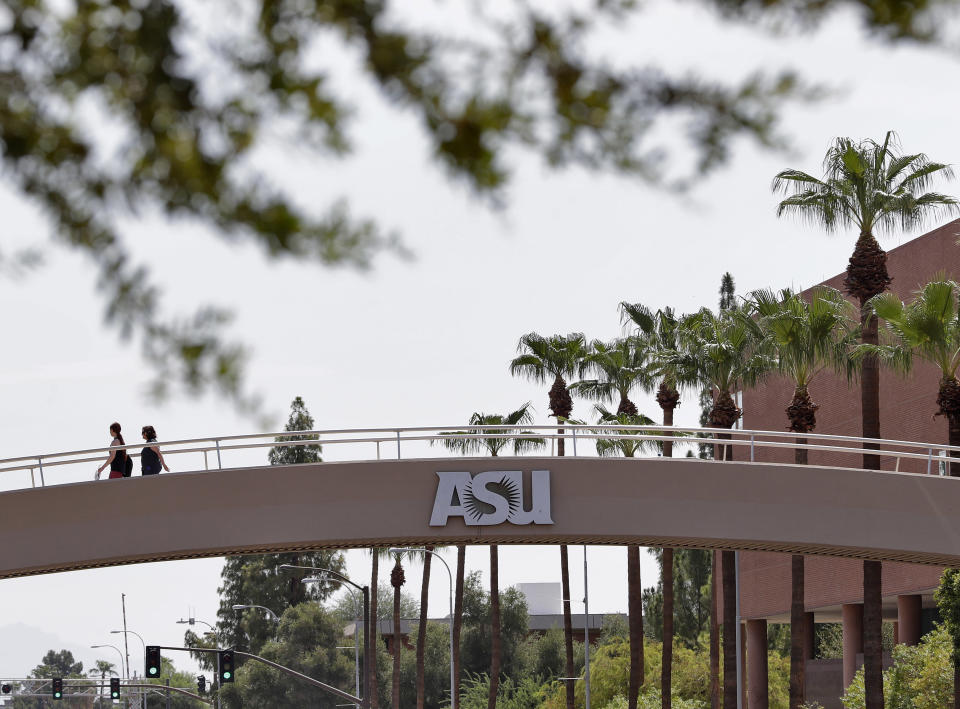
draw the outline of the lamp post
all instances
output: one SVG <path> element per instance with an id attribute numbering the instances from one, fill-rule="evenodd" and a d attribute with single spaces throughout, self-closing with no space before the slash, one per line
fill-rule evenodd
<path id="1" fill-rule="evenodd" d="M 368 630 L 370 626 L 369 596 L 370 590 L 368 586 L 361 586 L 351 580 L 346 576 L 336 571 L 320 567 L 301 566 L 288 564 L 282 564 L 278 568 L 284 570 L 302 570 L 319 572 L 327 576 L 333 576 L 335 580 L 353 587 L 362 593 L 363 605 L 364 631 Z M 364 632 L 363 642 L 364 646 L 364 676 L 363 707 L 369 707 L 371 694 L 374 690 L 372 679 L 372 668 L 375 661 L 375 648 L 367 639 L 367 632 Z M 325 580 L 320 578 L 303 579 L 303 583 Z M 355 647 L 357 642 L 355 630 Z M 360 695 L 359 688 L 357 694 Z"/>
<path id="2" fill-rule="evenodd" d="M 122 634 L 126 637 L 127 634 L 134 634 L 140 641 L 142 645 L 145 654 L 145 642 L 142 637 L 134 631 L 130 630 L 113 630 L 109 632 L 112 634 Z M 141 694 L 141 706 L 145 708 L 145 695 Z"/>
<path id="3" fill-rule="evenodd" d="M 278 622 L 279 618 L 276 613 L 269 608 L 261 605 L 249 604 L 236 604 L 232 606 L 232 610 L 237 611 L 247 609 L 262 609 L 274 622 Z"/>
<path id="4" fill-rule="evenodd" d="M 443 556 L 431 550 L 424 548 L 390 548 L 388 552 L 400 555 L 412 552 L 431 554 L 442 562 L 448 573 L 449 585 L 449 619 L 450 641 L 450 691 L 451 707 L 456 703 L 455 692 L 454 651 L 454 619 L 453 606 L 454 586 L 452 573 L 449 566 Z"/>
<path id="5" fill-rule="evenodd" d="M 124 658 L 124 654 L 119 648 L 114 645 L 110 644 L 101 644 L 97 645 L 90 645 L 91 649 L 111 648 L 118 652 L 121 660 L 121 670 L 126 678 L 129 680 L 129 674 L 128 669 L 129 668 L 125 669 Z"/>

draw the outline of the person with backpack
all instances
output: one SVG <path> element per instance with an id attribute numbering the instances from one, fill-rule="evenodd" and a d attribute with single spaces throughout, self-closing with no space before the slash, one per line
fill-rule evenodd
<path id="1" fill-rule="evenodd" d="M 127 450 L 111 450 L 110 454 L 106 461 L 98 468 L 95 479 L 99 480 L 103 470 L 109 466 L 110 470 L 109 479 L 125 477 L 129 477 L 132 466 L 132 461 L 126 451 Z M 110 425 L 110 432 L 113 437 L 111 443 L 111 447 L 120 446 L 124 446 L 125 442 L 121 433 L 121 427 L 119 423 L 115 422 Z"/>
<path id="2" fill-rule="evenodd" d="M 167 472 L 171 471 L 165 462 L 158 446 L 154 445 L 157 441 L 157 436 L 153 426 L 144 426 L 142 430 L 142 436 L 148 445 L 141 450 L 141 460 L 142 476 L 159 474 L 161 467 Z"/>

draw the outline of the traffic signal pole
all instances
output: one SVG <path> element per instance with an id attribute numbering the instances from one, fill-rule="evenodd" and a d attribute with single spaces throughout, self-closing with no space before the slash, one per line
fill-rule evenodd
<path id="1" fill-rule="evenodd" d="M 236 650 L 232 650 L 234 655 L 247 658 L 264 664 L 300 680 L 306 682 L 340 698 L 355 704 L 359 704 L 365 709 L 369 708 L 369 700 L 361 698 L 315 679 L 297 671 L 253 654 Z M 222 653 L 221 649 L 189 647 L 155 646 L 162 650 L 182 651 L 198 653 Z M 171 691 L 186 692 L 178 688 L 170 687 Z M 149 687 L 157 688 L 157 685 L 145 685 Z M 196 696 L 191 693 L 187 693 L 191 696 Z"/>

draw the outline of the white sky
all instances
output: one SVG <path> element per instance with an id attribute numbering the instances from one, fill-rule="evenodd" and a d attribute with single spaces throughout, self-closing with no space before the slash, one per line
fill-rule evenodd
<path id="1" fill-rule="evenodd" d="M 151 265 L 171 310 L 211 302 L 236 310 L 235 332 L 255 348 L 249 376 L 280 428 L 293 396 L 303 396 L 320 428 L 437 425 L 465 422 L 472 411 L 506 411 L 532 400 L 539 422 L 547 423 L 546 388 L 510 378 L 506 368 L 521 333 L 583 331 L 590 337 L 611 338 L 619 333 L 617 305 L 623 299 L 685 311 L 716 303 L 720 275 L 730 269 L 741 294 L 758 287 L 809 286 L 844 269 L 854 235 L 827 237 L 815 229 L 776 219 L 769 181 L 779 169 L 796 166 L 816 173 L 829 142 L 837 135 L 880 138 L 888 128 L 899 131 L 905 148 L 945 162 L 960 162 L 956 133 L 955 59 L 941 52 L 866 44 L 851 17 L 840 16 L 812 37 L 773 37 L 718 22 L 694 3 L 676 4 L 650 3 L 635 23 L 605 37 L 596 50 L 639 63 L 654 58 L 665 67 L 698 69 L 733 80 L 756 68 L 797 66 L 810 80 L 828 82 L 838 90 L 828 101 L 786 110 L 784 126 L 796 145 L 792 154 L 772 154 L 738 142 L 732 163 L 684 200 L 657 192 L 635 181 L 572 170 L 552 174 L 530 155 L 517 154 L 508 208 L 498 213 L 477 202 L 430 163 L 415 121 L 388 108 L 367 85 L 350 84 L 351 98 L 363 110 L 352 132 L 358 151 L 342 164 L 287 148 L 261 157 L 264 166 L 300 200 L 322 206 L 345 194 L 357 215 L 370 215 L 401 232 L 418 257 L 409 264 L 385 256 L 368 275 L 292 263 L 266 263 L 256 248 L 226 241 L 193 224 L 144 218 L 126 222 L 128 242 Z M 141 424 L 156 425 L 161 440 L 249 432 L 255 427 L 217 399 L 179 400 L 157 406 L 142 393 L 150 374 L 133 348 L 103 328 L 94 272 L 81 256 L 50 247 L 45 268 L 21 281 L 0 280 L 0 330 L 7 335 L 0 351 L 0 458 L 108 444 L 107 424 L 118 419 L 132 442 Z M 95 570 L 0 582 L 0 676 L 23 676 L 49 648 L 69 647 L 89 667 L 95 658 L 116 659 L 115 651 L 80 650 L 92 644 L 122 642 L 108 632 L 120 626 L 120 593 L 126 593 L 128 625 L 152 643 L 178 644 L 184 628 L 173 622 L 195 609 L 195 617 L 214 622 L 221 560 L 200 560 Z M 591 612 L 621 611 L 626 609 L 625 552 L 616 548 L 591 550 Z M 560 580 L 556 549 L 502 548 L 501 584 Z M 50 245 L 43 220 L 8 189 L 0 189 L 4 249 L 29 244 Z M 446 613 L 446 573 L 437 570 L 432 586 L 430 615 Z M 582 551 L 572 548 L 571 579 L 577 598 L 582 588 Z M 691 393 L 678 410 L 677 423 L 695 425 L 698 412 Z M 368 578 L 368 558 L 358 551 L 348 557 L 348 573 Z M 487 548 L 475 548 L 467 555 L 470 568 L 487 569 Z M 142 671 L 139 642 L 131 637 L 132 669 Z M 643 412 L 660 416 L 651 397 L 636 397 Z M 655 583 L 656 565 L 645 556 L 644 583 Z M 889 249 L 912 235 L 896 234 L 882 243 Z M 587 416 L 591 405 L 578 399 L 574 415 Z M 416 594 L 419 572 L 408 571 L 410 589 Z M 202 509 L 204 500 L 183 500 Z"/>

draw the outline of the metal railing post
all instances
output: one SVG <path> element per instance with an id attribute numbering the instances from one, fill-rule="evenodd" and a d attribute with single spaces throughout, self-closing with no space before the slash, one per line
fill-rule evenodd
<path id="1" fill-rule="evenodd" d="M 31 480 L 32 487 L 34 488 L 36 487 L 35 480 L 34 472 L 34 468 L 30 468 Z"/>
<path id="2" fill-rule="evenodd" d="M 926 474 L 929 475 L 931 474 L 932 460 L 932 448 L 928 448 L 928 454 L 927 469 Z"/>
<path id="3" fill-rule="evenodd" d="M 576 428 L 572 428 L 572 436 L 573 454 L 575 458 L 577 455 L 577 445 L 576 432 Z"/>
<path id="4" fill-rule="evenodd" d="M 208 453 L 207 449 L 203 451 L 204 463 L 204 468 L 207 472 L 209 470 Z"/>
<path id="5" fill-rule="evenodd" d="M 396 431 L 397 446 L 397 450 L 398 460 L 402 459 L 401 458 L 401 435 L 399 430 Z"/>
<path id="6" fill-rule="evenodd" d="M 41 487 L 45 487 L 45 480 L 43 471 L 43 467 L 42 458 L 38 458 L 38 466 L 40 474 L 41 480 Z"/>
<path id="7" fill-rule="evenodd" d="M 750 438 L 750 461 L 755 462 L 754 450 L 755 448 L 754 444 L 755 442 L 755 435 L 751 433 Z"/>
<path id="8" fill-rule="evenodd" d="M 376 441 L 376 456 L 377 460 L 381 460 L 380 447 L 380 440 Z"/>
<path id="9" fill-rule="evenodd" d="M 220 439 L 215 439 L 217 455 L 218 469 L 222 469 L 221 453 L 220 448 Z"/>

